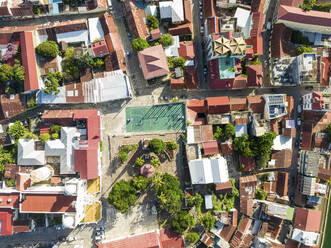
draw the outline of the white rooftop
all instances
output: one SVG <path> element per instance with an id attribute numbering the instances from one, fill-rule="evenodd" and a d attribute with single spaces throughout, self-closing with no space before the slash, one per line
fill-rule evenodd
<path id="1" fill-rule="evenodd" d="M 69 32 L 56 34 L 56 38 L 58 43 L 62 42 L 60 41 L 64 41 L 67 43 L 73 43 L 84 42 L 85 46 L 89 44 L 89 31 L 87 30 L 79 30 L 77 31 Z"/>
<path id="2" fill-rule="evenodd" d="M 89 35 L 90 41 L 91 43 L 98 39 L 100 39 L 100 40 L 104 38 L 104 34 L 101 23 L 98 17 L 94 17 L 96 18 L 89 18 L 88 21 Z"/>
<path id="3" fill-rule="evenodd" d="M 275 150 L 279 151 L 285 149 L 292 149 L 292 138 L 278 135 L 274 140 L 273 147 L 272 145 L 272 150 Z"/>
<path id="4" fill-rule="evenodd" d="M 177 57 L 179 56 L 178 51 L 179 46 L 180 48 L 179 40 L 179 36 L 173 36 L 174 41 L 173 45 L 166 47 L 164 49 L 166 56 L 173 57 Z"/>
<path id="5" fill-rule="evenodd" d="M 184 13 L 183 0 L 175 0 L 173 1 L 165 1 L 159 2 L 160 14 L 161 19 L 166 19 L 171 18 L 172 20 L 172 22 L 179 22 L 184 21 Z"/>
<path id="6" fill-rule="evenodd" d="M 220 157 L 216 159 L 203 159 L 191 160 L 189 163 L 189 167 L 192 183 L 193 184 L 208 184 L 212 183 L 216 184 L 225 183 L 229 181 L 228 170 L 226 160 L 222 157 Z"/>
<path id="7" fill-rule="evenodd" d="M 304 244 L 308 246 L 314 246 L 318 244 L 320 235 L 319 233 L 304 231 L 295 228 L 293 231 L 292 235 L 292 239 L 297 241 L 300 243 Z"/>
<path id="8" fill-rule="evenodd" d="M 42 150 L 35 150 L 35 143 L 33 139 L 19 139 L 18 143 L 18 147 L 17 164 L 20 165 L 25 165 L 29 166 L 34 165 L 43 165 L 46 163 L 45 158 L 45 152 Z"/>
<path id="9" fill-rule="evenodd" d="M 205 209 L 212 209 L 213 207 L 212 199 L 212 195 L 205 195 L 204 199 L 205 197 Z"/>
<path id="10" fill-rule="evenodd" d="M 146 6 L 145 11 L 146 17 L 149 15 L 157 16 L 157 6 L 155 5 L 150 5 L 150 4 Z"/>
<path id="11" fill-rule="evenodd" d="M 234 17 L 235 18 L 237 18 L 237 26 L 241 28 L 244 28 L 246 25 L 250 16 L 250 11 L 242 8 L 238 7 L 236 10 Z"/>

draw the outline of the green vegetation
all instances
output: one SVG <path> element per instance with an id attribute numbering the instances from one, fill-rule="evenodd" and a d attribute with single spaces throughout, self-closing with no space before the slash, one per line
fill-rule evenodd
<path id="1" fill-rule="evenodd" d="M 57 125 L 52 125 L 50 128 L 50 130 L 52 134 L 55 133 L 60 134 L 61 130 L 61 126 Z"/>
<path id="2" fill-rule="evenodd" d="M 154 16 L 153 15 L 149 15 L 147 16 L 148 26 L 150 31 L 158 28 L 159 27 L 159 23 L 158 19 Z"/>
<path id="3" fill-rule="evenodd" d="M 23 134 L 25 135 L 21 138 L 26 139 L 35 139 L 38 137 L 36 135 L 30 132 L 27 131 Z"/>
<path id="4" fill-rule="evenodd" d="M 235 67 L 231 67 L 226 70 L 233 72 L 236 72 L 236 68 Z"/>
<path id="5" fill-rule="evenodd" d="M 159 42 L 163 47 L 167 47 L 173 44 L 174 40 L 173 36 L 171 34 L 167 33 L 165 34 L 163 34 L 160 39 Z"/>
<path id="6" fill-rule="evenodd" d="M 188 206 L 192 207 L 195 206 L 197 208 L 201 208 L 201 207 L 203 203 L 203 199 L 201 195 L 197 193 L 196 192 L 194 196 L 189 196 L 188 201 Z"/>
<path id="7" fill-rule="evenodd" d="M 45 134 L 41 134 L 39 137 L 39 139 L 42 143 L 46 143 L 51 137 L 49 133 L 43 133 Z"/>
<path id="8" fill-rule="evenodd" d="M 314 44 L 310 42 L 308 38 L 309 37 L 304 36 L 302 33 L 302 32 L 296 30 L 292 30 L 291 41 L 291 42 L 295 44 L 311 45 Z"/>
<path id="9" fill-rule="evenodd" d="M 13 137 L 17 140 L 18 140 L 18 139 L 23 137 L 26 131 L 26 128 L 24 127 L 20 121 L 16 121 L 13 125 L 11 125 L 8 131 L 8 134 Z"/>
<path id="10" fill-rule="evenodd" d="M 8 179 L 7 181 L 7 185 L 10 187 L 14 187 L 16 183 L 15 184 L 15 180 L 11 178 L 12 179 Z"/>
<path id="11" fill-rule="evenodd" d="M 160 154 L 164 152 L 166 148 L 166 144 L 160 139 L 159 138 L 155 138 L 150 141 L 149 146 L 152 152 L 154 152 L 156 154 Z"/>
<path id="12" fill-rule="evenodd" d="M 133 40 L 132 45 L 133 49 L 136 51 L 141 51 L 145 49 L 150 47 L 149 43 L 144 39 L 142 38 L 137 38 Z"/>
<path id="13" fill-rule="evenodd" d="M 205 215 L 202 219 L 202 221 L 206 228 L 209 230 L 214 227 L 214 226 L 216 219 L 213 215 L 209 214 L 207 215 Z"/>
<path id="14" fill-rule="evenodd" d="M 182 210 L 175 214 L 175 215 L 171 222 L 171 230 L 177 233 L 182 234 L 189 228 L 193 227 L 195 224 L 195 220 L 193 216 L 192 216 L 186 211 L 184 211 Z"/>
<path id="15" fill-rule="evenodd" d="M 299 55 L 305 53 L 312 53 L 313 51 L 312 47 L 310 46 L 300 46 L 296 48 L 297 55 Z"/>
<path id="16" fill-rule="evenodd" d="M 57 133 L 52 133 L 51 135 L 51 139 L 54 140 L 58 139 L 59 138 L 59 134 Z"/>
<path id="17" fill-rule="evenodd" d="M 157 174 L 154 175 L 152 181 L 153 181 L 154 189 L 156 195 L 160 202 L 160 208 L 166 210 L 170 213 L 175 213 L 181 210 L 182 202 L 184 195 L 183 191 L 180 188 L 180 183 L 177 177 L 171 175 L 167 173 L 165 173 L 161 175 Z"/>
<path id="18" fill-rule="evenodd" d="M 223 131 L 221 127 L 220 126 L 216 126 L 216 128 L 215 128 L 213 136 L 215 140 L 216 140 L 220 139 L 223 135 Z"/>
<path id="19" fill-rule="evenodd" d="M 131 145 L 123 145 L 120 150 L 122 152 L 126 152 L 128 153 L 132 151 L 137 149 L 139 147 L 135 144 Z"/>
<path id="20" fill-rule="evenodd" d="M 123 151 L 122 151 L 117 155 L 119 156 L 117 156 L 121 163 L 123 164 L 128 158 L 128 153 Z"/>
<path id="21" fill-rule="evenodd" d="M 145 162 L 143 158 L 139 157 L 138 157 L 135 162 L 135 165 L 139 167 L 141 167 Z"/>
<path id="22" fill-rule="evenodd" d="M 36 47 L 36 53 L 40 56 L 50 58 L 54 58 L 59 54 L 60 54 L 59 48 L 56 42 L 54 41 L 47 41 L 40 44 Z"/>
<path id="23" fill-rule="evenodd" d="M 267 197 L 267 192 L 263 189 L 259 189 L 257 188 L 255 192 L 255 198 L 261 200 L 265 200 Z"/>
<path id="24" fill-rule="evenodd" d="M 45 85 L 46 88 L 44 89 L 45 93 L 50 94 L 59 94 L 60 90 L 59 89 L 60 85 L 60 81 L 61 81 L 63 77 L 61 72 L 59 71 L 57 72 L 49 72 L 49 73 L 46 78 Z"/>
<path id="25" fill-rule="evenodd" d="M 255 65 L 261 65 L 262 63 L 259 58 L 259 56 L 254 56 L 254 58 L 248 62 L 250 63 L 248 64 Z"/>
<path id="26" fill-rule="evenodd" d="M 132 185 L 130 181 L 120 180 L 119 182 L 115 183 L 109 195 L 108 200 L 110 204 L 111 204 L 118 210 L 122 213 L 128 212 L 130 209 L 130 207 L 135 205 L 138 198 L 136 194 L 137 193 L 136 188 Z"/>
<path id="27" fill-rule="evenodd" d="M 328 141 L 331 142 L 331 124 L 329 124 L 326 129 L 325 129 L 322 131 L 328 135 L 327 138 L 328 136 Z"/>
<path id="28" fill-rule="evenodd" d="M 156 168 L 159 167 L 160 163 L 160 161 L 158 157 L 153 157 L 150 162 L 152 166 Z"/>
<path id="29" fill-rule="evenodd" d="M 5 168 L 6 164 L 10 163 L 14 163 L 15 161 L 15 159 L 14 154 L 8 151 L 4 148 L 1 145 L 0 148 L 0 179 L 2 178 Z"/>
<path id="30" fill-rule="evenodd" d="M 186 235 L 185 240 L 185 241 L 192 244 L 196 243 L 199 239 L 200 238 L 198 234 L 199 233 L 194 232 L 190 232 Z"/>
<path id="31" fill-rule="evenodd" d="M 143 176 L 135 176 L 137 177 L 133 177 L 132 182 L 133 187 L 137 190 L 140 191 L 145 190 L 148 186 L 149 182 L 147 178 Z"/>
<path id="32" fill-rule="evenodd" d="M 180 57 L 176 58 L 170 57 L 169 56 L 167 57 L 168 67 L 171 69 L 173 69 L 177 67 L 184 68 L 186 61 L 184 58 Z"/>
<path id="33" fill-rule="evenodd" d="M 22 91 L 23 91 L 24 73 L 24 69 L 21 65 L 19 60 L 15 59 L 15 63 L 14 66 L 8 66 L 10 65 L 3 63 L 0 67 L 0 83 L 4 84 L 9 82 L 10 83 L 5 89 L 5 93 L 18 93 Z"/>
<path id="34" fill-rule="evenodd" d="M 167 142 L 166 145 L 168 150 L 177 150 L 178 148 L 178 144 L 176 142 L 170 141 L 171 142 Z"/>
<path id="35" fill-rule="evenodd" d="M 331 4 L 329 3 L 316 3 L 316 0 L 304 0 L 303 4 L 299 5 L 299 8 L 303 9 L 304 11 L 308 11 L 313 10 L 325 12 L 330 12 L 331 8 Z"/>
<path id="36" fill-rule="evenodd" d="M 74 48 L 72 47 L 70 47 L 66 50 L 64 58 L 62 62 L 63 72 L 64 79 L 69 82 L 77 80 L 80 78 L 80 72 L 78 67 L 75 62 L 74 52 Z"/>
<path id="37" fill-rule="evenodd" d="M 227 124 L 223 130 L 220 126 L 216 126 L 213 132 L 214 133 L 213 136 L 215 140 L 219 140 L 220 139 L 221 141 L 225 141 L 235 136 L 235 129 L 234 125 L 230 124 Z"/>
<path id="38" fill-rule="evenodd" d="M 94 62 L 92 58 L 90 57 L 88 53 L 85 54 L 79 57 L 75 60 L 75 63 L 80 70 L 83 71 L 88 68 L 92 68 L 94 64 Z"/>

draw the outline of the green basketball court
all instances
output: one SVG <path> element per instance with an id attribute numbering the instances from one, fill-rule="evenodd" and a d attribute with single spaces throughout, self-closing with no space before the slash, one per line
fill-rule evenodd
<path id="1" fill-rule="evenodd" d="M 173 103 L 171 104 L 166 104 L 150 106 L 140 107 L 126 107 L 126 132 L 147 132 L 167 130 L 184 130 L 186 126 L 185 109 L 185 103 Z"/>

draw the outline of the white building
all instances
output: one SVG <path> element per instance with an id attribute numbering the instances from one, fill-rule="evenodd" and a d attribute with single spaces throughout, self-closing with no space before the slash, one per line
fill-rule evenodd
<path id="1" fill-rule="evenodd" d="M 172 21 L 172 23 L 180 22 L 184 21 L 184 11 L 183 0 L 175 0 L 171 1 L 165 1 L 159 2 L 160 14 L 161 19 L 171 19 Z"/>
<path id="2" fill-rule="evenodd" d="M 292 239 L 307 246 L 317 246 L 319 242 L 320 234 L 318 233 L 313 232 L 303 231 L 299 229 L 295 228 L 293 231 L 292 235 Z"/>

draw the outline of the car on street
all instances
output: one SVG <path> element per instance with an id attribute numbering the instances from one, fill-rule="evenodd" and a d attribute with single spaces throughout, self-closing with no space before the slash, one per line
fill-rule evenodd
<path id="1" fill-rule="evenodd" d="M 301 105 L 298 105 L 297 108 L 297 112 L 300 113 L 301 113 L 302 109 Z"/>
<path id="2" fill-rule="evenodd" d="M 301 126 L 301 118 L 297 118 L 297 125 L 300 126 Z"/>
<path id="3" fill-rule="evenodd" d="M 201 26 L 201 34 L 205 33 L 204 32 L 204 28 L 205 27 Z"/>
<path id="4" fill-rule="evenodd" d="M 207 75 L 208 71 L 207 67 L 204 67 L 203 70 L 204 75 Z"/>

